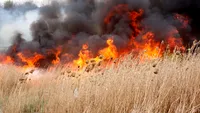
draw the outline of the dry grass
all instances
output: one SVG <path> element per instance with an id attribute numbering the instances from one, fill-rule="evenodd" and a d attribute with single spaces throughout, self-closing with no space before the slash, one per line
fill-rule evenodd
<path id="1" fill-rule="evenodd" d="M 59 67 L 51 73 L 47 72 L 42 72 L 42 78 L 33 80 L 21 84 L 18 80 L 22 73 L 15 67 L 9 66 L 2 66 L 0 73 L 0 108 L 3 113 L 148 113 L 190 113 L 196 113 L 200 112 L 200 56 L 197 55 L 189 58 L 172 55 L 172 56 L 161 59 L 139 63 L 137 59 L 132 59 L 128 55 L 123 62 L 119 62 L 119 66 L 113 66 L 103 71 L 98 71 L 94 70 L 90 72 L 81 72 L 81 71 L 74 73 L 66 69 Z M 74 76 L 68 76 L 68 74 L 72 75 Z"/>

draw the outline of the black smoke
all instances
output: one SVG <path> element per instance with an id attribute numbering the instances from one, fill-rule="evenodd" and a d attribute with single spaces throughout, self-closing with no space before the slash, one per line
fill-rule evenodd
<path id="1" fill-rule="evenodd" d="M 134 29 L 130 25 L 130 20 L 127 15 L 127 13 L 121 14 L 116 14 L 112 19 L 110 24 L 104 24 L 104 19 L 109 12 L 115 6 L 122 4 L 128 4 L 129 9 L 137 11 L 140 9 L 144 9 L 144 13 L 141 20 L 141 27 L 146 29 L 147 31 L 151 31 L 155 33 L 158 41 L 165 40 L 171 30 L 176 29 L 180 32 L 175 36 L 183 38 L 186 45 L 190 43 L 193 40 L 189 38 L 193 36 L 198 38 L 199 34 L 200 26 L 199 17 L 197 12 L 200 7 L 200 2 L 196 1 L 186 0 L 123 0 L 80 0 L 72 0 L 68 3 L 52 2 L 51 4 L 41 7 L 37 7 L 33 4 L 27 3 L 22 5 L 23 9 L 21 12 L 37 8 L 39 11 L 39 17 L 30 27 L 32 37 L 32 41 L 25 41 L 22 34 L 16 35 L 13 42 L 13 46 L 11 46 L 7 53 L 11 56 L 16 57 L 16 53 L 23 51 L 28 50 L 32 53 L 36 52 L 46 56 L 51 60 L 55 59 L 55 56 L 51 54 L 50 55 L 46 54 L 50 49 L 55 49 L 60 46 L 62 47 L 62 52 L 60 56 L 64 54 L 72 54 L 76 58 L 83 44 L 87 43 L 89 45 L 89 49 L 96 55 L 98 54 L 98 50 L 106 47 L 106 40 L 111 37 L 114 39 L 114 42 L 118 49 L 119 50 L 127 47 L 131 34 Z M 190 24 L 184 30 L 180 26 L 180 22 L 174 19 L 174 13 L 178 13 L 186 15 L 190 18 Z M 139 34 L 136 38 L 140 38 Z M 12 50 L 15 46 L 15 51 Z"/>
<path id="2" fill-rule="evenodd" d="M 151 7 L 155 7 L 159 8 L 162 12 L 163 14 L 168 13 L 170 14 L 175 13 L 183 14 L 189 16 L 191 20 L 190 22 L 191 30 L 191 34 L 192 34 L 198 39 L 200 39 L 200 32 L 199 34 L 200 26 L 200 15 L 199 17 L 198 13 L 200 10 L 200 1 L 198 0 L 151 0 Z"/>

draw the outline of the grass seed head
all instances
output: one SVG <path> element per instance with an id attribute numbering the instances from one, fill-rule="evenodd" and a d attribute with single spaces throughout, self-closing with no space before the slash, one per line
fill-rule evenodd
<path id="1" fill-rule="evenodd" d="M 110 56 L 110 60 L 113 60 L 115 58 L 111 57 Z"/>
<path id="2" fill-rule="evenodd" d="M 91 62 L 89 63 L 95 63 L 97 62 L 93 59 L 89 61 Z"/>
<path id="3" fill-rule="evenodd" d="M 99 59 L 103 60 L 101 59 L 104 59 L 104 57 L 105 56 L 101 55 L 100 54 Z"/>
<path id="4" fill-rule="evenodd" d="M 98 62 L 97 66 L 101 66 L 102 65 L 102 61 Z"/>
<path id="5" fill-rule="evenodd" d="M 91 62 L 88 60 L 84 63 L 89 64 Z"/>
<path id="6" fill-rule="evenodd" d="M 73 72 L 70 76 L 71 77 L 75 77 L 76 75 L 77 74 Z"/>
<path id="7" fill-rule="evenodd" d="M 154 74 L 158 74 L 159 70 L 157 68 L 154 72 Z"/>
<path id="8" fill-rule="evenodd" d="M 158 64 L 154 64 L 153 67 L 155 68 L 157 65 Z"/>
<path id="9" fill-rule="evenodd" d="M 31 70 L 30 72 L 31 74 L 36 70 Z"/>
<path id="10" fill-rule="evenodd" d="M 68 70 L 67 73 L 70 74 L 71 72 L 71 70 Z"/>

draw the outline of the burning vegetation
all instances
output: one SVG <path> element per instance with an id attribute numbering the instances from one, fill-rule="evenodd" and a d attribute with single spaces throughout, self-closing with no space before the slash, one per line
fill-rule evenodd
<path id="1" fill-rule="evenodd" d="M 11 45 L 6 49 L 0 53 L 0 92 L 0 113 L 30 113 L 35 112 L 51 113 L 55 112 L 62 113 L 79 113 L 83 112 L 94 113 L 98 112 L 119 113 L 123 112 L 140 113 L 150 112 L 155 113 L 174 113 L 183 112 L 200 113 L 200 72 L 199 67 L 200 59 L 200 41 L 198 41 L 200 26 L 200 19 L 193 11 L 200 8 L 199 0 L 96 0 L 67 0 L 69 3 L 53 2 L 50 4 L 38 7 L 30 3 L 26 3 L 21 5 L 7 4 L 4 10 L 0 5 L 0 47 L 2 43 L 2 39 L 7 39 L 9 34 L 13 34 Z M 7 25 L 6 19 L 1 20 L 5 13 L 16 16 L 23 15 L 23 19 L 11 19 L 12 21 L 23 20 L 29 20 L 33 16 L 33 11 L 38 17 L 34 18 L 34 22 L 30 22 L 30 29 L 23 28 L 27 22 L 23 21 L 19 24 L 23 29 L 14 35 L 10 30 L 20 29 L 15 24 Z M 26 18 L 28 13 L 30 18 Z M 26 37 L 30 35 L 30 39 Z M 187 5 L 194 4 L 191 6 Z"/>
<path id="2" fill-rule="evenodd" d="M 34 67 L 46 68 L 61 64 L 69 64 L 75 67 L 83 68 L 85 66 L 91 61 L 96 62 L 113 60 L 129 54 L 136 56 L 140 55 L 140 59 L 151 59 L 163 57 L 164 52 L 168 50 L 172 53 L 175 49 L 181 52 L 186 52 L 186 45 L 190 43 L 183 41 L 191 37 L 188 29 L 190 26 L 190 21 L 189 17 L 177 13 L 173 14 L 163 15 L 148 9 L 145 7 L 138 8 L 127 3 L 115 2 L 111 0 L 108 4 L 104 10 L 100 4 L 98 8 L 93 7 L 95 3 L 91 2 L 81 2 L 80 5 L 77 9 L 72 6 L 78 6 L 78 2 L 69 2 L 70 5 L 62 6 L 58 3 L 54 2 L 50 5 L 40 8 L 40 19 L 31 24 L 32 37 L 33 37 L 32 41 L 28 41 L 24 40 L 21 34 L 16 35 L 14 38 L 13 44 L 7 51 L 0 54 L 0 64 L 11 64 L 25 68 L 36 68 Z M 65 8 L 65 14 L 61 11 Z"/>

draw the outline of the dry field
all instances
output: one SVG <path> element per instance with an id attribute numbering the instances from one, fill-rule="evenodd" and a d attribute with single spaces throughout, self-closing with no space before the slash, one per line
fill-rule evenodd
<path id="1" fill-rule="evenodd" d="M 138 59 L 132 59 L 129 55 L 116 65 L 111 66 L 102 70 L 97 68 L 90 72 L 78 71 L 75 73 L 71 72 L 67 69 L 60 66 L 50 72 L 47 71 L 33 72 L 33 79 L 23 82 L 21 78 L 23 74 L 17 67 L 9 66 L 0 66 L 0 112 L 5 113 L 168 113 L 196 113 L 200 112 L 200 55 L 188 56 L 189 55 L 182 56 L 174 54 L 161 59 L 157 59 L 138 63 Z"/>

